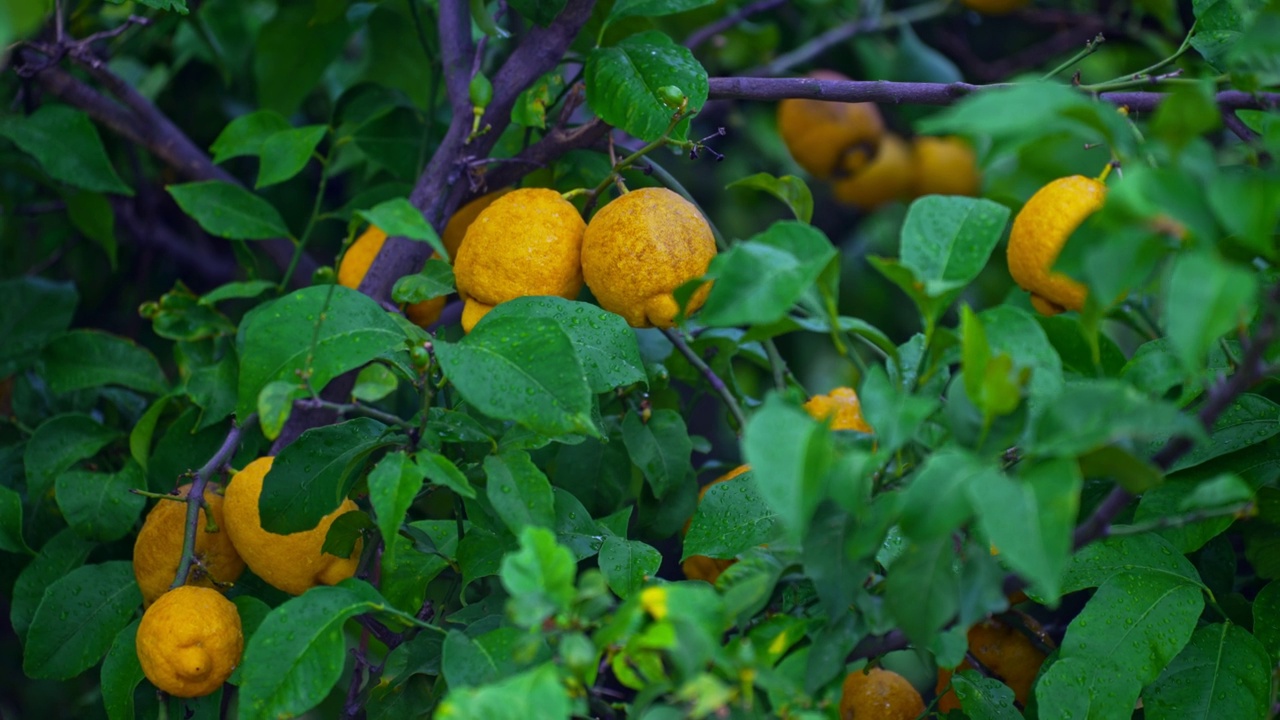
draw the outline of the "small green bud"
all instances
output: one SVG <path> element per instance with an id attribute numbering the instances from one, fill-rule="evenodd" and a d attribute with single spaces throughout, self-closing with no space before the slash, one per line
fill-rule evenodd
<path id="1" fill-rule="evenodd" d="M 686 100 L 685 95 L 679 87 L 671 85 L 659 87 L 657 93 L 658 99 L 671 109 L 679 109 Z"/>
<path id="2" fill-rule="evenodd" d="M 491 83 L 487 77 L 482 73 L 478 73 L 472 77 L 469 86 L 469 95 L 471 103 L 476 107 L 481 108 L 487 107 L 491 101 L 493 96 L 493 88 Z"/>
<path id="3" fill-rule="evenodd" d="M 311 279 L 313 285 L 333 284 L 336 280 L 336 274 L 333 266 L 321 266 L 314 271 Z"/>

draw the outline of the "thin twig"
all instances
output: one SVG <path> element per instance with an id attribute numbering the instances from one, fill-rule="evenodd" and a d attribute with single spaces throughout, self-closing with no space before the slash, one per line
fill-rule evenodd
<path id="1" fill-rule="evenodd" d="M 699 46 L 716 35 L 732 28 L 753 15 L 764 12 L 784 4 L 788 0 L 756 0 L 758 1 L 744 6 L 735 12 L 708 24 L 690 33 L 684 44 L 686 48 L 693 49 Z"/>
<path id="2" fill-rule="evenodd" d="M 764 66 L 748 71 L 748 74 L 777 75 L 808 62 L 832 47 L 843 43 L 858 34 L 887 29 L 913 23 L 940 15 L 950 7 L 950 0 L 934 0 L 896 12 L 889 12 L 839 25 L 823 33 L 795 49 L 776 58 Z"/>
<path id="3" fill-rule="evenodd" d="M 672 328 L 663 328 L 662 332 L 669 340 L 704 377 L 708 381 L 712 388 L 720 397 L 734 418 L 738 428 L 739 435 L 745 430 L 746 418 L 737 400 L 724 382 L 683 338 L 678 331 Z"/>
<path id="4" fill-rule="evenodd" d="M 257 418 L 256 414 L 251 414 L 241 423 L 233 423 L 222 445 L 204 466 L 195 472 L 187 497 L 187 510 L 182 553 L 175 579 L 171 585 L 171 589 L 185 585 L 195 559 L 196 540 L 199 529 L 199 516 L 201 508 L 204 504 L 204 492 L 210 479 L 228 464 L 239 446 L 243 429 L 253 424 Z"/>

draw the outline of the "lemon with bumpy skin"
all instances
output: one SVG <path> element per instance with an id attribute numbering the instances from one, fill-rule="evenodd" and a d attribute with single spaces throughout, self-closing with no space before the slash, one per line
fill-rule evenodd
<path id="1" fill-rule="evenodd" d="M 784 99 L 778 104 L 777 123 L 779 133 L 792 156 L 800 166 L 817 178 L 824 179 L 831 177 L 838 169 L 848 154 L 860 155 L 865 158 L 879 141 L 884 132 L 883 119 L 875 103 L 852 103 L 807 99 Z M 811 78 L 823 80 L 850 80 L 847 76 L 831 71 L 820 70 L 810 74 Z"/>
<path id="2" fill-rule="evenodd" d="M 967 634 L 969 652 L 994 676 L 1013 690 L 1016 700 L 1024 706 L 1030 698 L 1034 681 L 1047 655 L 1029 636 L 1011 624 L 997 618 L 990 618 L 971 627 Z M 960 703 L 954 691 L 947 689 L 953 672 L 943 667 L 939 671 L 936 690 L 940 695 L 937 709 L 943 713 L 960 708 Z M 1028 632 L 1035 635 L 1043 646 L 1052 648 L 1053 644 L 1038 622 L 1025 613 L 1017 612 L 1018 620 Z M 972 665 L 966 659 L 957 670 L 972 669 Z"/>
<path id="3" fill-rule="evenodd" d="M 957 137 L 939 137 L 919 136 L 912 140 L 912 161 L 914 165 L 914 184 L 912 190 L 912 196 L 940 195 L 977 196 L 982 179 L 977 169 L 975 152 L 965 141 Z"/>
<path id="4" fill-rule="evenodd" d="M 841 720 L 914 720 L 924 713 L 925 707 L 919 692 L 902 675 L 880 668 L 873 668 L 868 671 L 857 670 L 848 674 L 843 683 L 839 708 Z"/>
<path id="5" fill-rule="evenodd" d="M 496 305 L 524 296 L 557 296 L 568 299 L 576 299 L 583 282 L 581 259 L 585 223 L 576 208 L 556 191 L 544 188 L 520 188 L 497 198 L 475 218 L 466 231 L 455 265 L 455 279 L 459 293 L 465 303 L 462 318 L 463 329 L 467 332 Z"/>
<path id="6" fill-rule="evenodd" d="M 679 308 L 672 292 L 685 283 L 704 275 L 717 250 L 710 226 L 695 205 L 667 188 L 647 187 L 625 193 L 603 207 L 591 220 L 583 240 L 581 257 L 583 278 L 601 307 L 623 317 L 632 327 L 672 327 Z M 689 299 L 686 311 L 691 314 L 703 305 L 712 285 L 705 282 Z"/>
<path id="7" fill-rule="evenodd" d="M 144 607 L 148 606 L 170 589 L 176 577 L 182 554 L 188 505 L 184 502 L 160 500 L 148 514 L 134 544 L 133 555 L 134 574 L 143 596 Z M 208 509 L 200 508 L 196 535 L 195 560 L 186 584 L 216 589 L 218 583 L 226 584 L 234 582 L 244 570 L 245 563 L 236 550 L 225 527 L 221 486 L 211 483 L 206 486 L 203 500 Z M 175 497 L 186 498 L 191 487 L 189 483 L 175 489 Z M 213 518 L 213 531 L 208 524 L 208 514 Z"/>
<path id="8" fill-rule="evenodd" d="M 689 580 L 703 580 L 714 585 L 721 573 L 737 561 L 733 559 L 722 559 L 699 555 L 692 555 L 682 562 L 682 571 Z M 731 480 L 750 470 L 750 465 L 741 465 L 721 476 L 701 488 L 698 498 L 700 503 L 705 496 L 710 487 L 716 484 Z M 681 534 L 686 536 L 692 521 L 691 517 L 685 524 Z"/>
<path id="9" fill-rule="evenodd" d="M 252 461 L 233 477 L 226 491 L 224 509 L 228 532 L 237 550 L 252 571 L 272 586 L 294 595 L 299 595 L 315 585 L 332 585 L 354 575 L 359 560 L 361 543 L 357 542 L 350 556 L 345 558 L 322 552 L 327 533 L 335 520 L 344 513 L 359 509 L 350 499 L 345 499 L 337 509 L 322 518 L 315 528 L 285 535 L 271 533 L 262 527 L 259 506 L 265 476 L 271 469 L 274 458 L 268 456 Z"/>
<path id="10" fill-rule="evenodd" d="M 1088 294 L 1085 286 L 1065 275 L 1051 270 L 1067 240 L 1088 216 L 1102 207 L 1106 196 L 1106 185 L 1099 180 L 1076 175 L 1054 180 L 1040 189 L 1027 201 L 1013 222 L 1007 248 L 1007 260 L 1010 273 L 1019 286 L 1031 293 L 1031 303 L 1041 314 L 1052 315 L 1067 310 L 1081 310 Z"/>
<path id="11" fill-rule="evenodd" d="M 465 237 L 466 231 L 483 210 L 487 208 L 497 199 L 510 192 L 512 188 L 505 188 L 476 198 L 465 204 L 454 213 L 447 223 L 441 235 L 441 240 L 449 255 L 451 263 L 456 263 L 458 251 Z"/>
<path id="12" fill-rule="evenodd" d="M 384 245 L 387 237 L 386 233 L 374 226 L 370 226 L 345 252 L 337 271 L 337 278 L 340 285 L 354 289 L 358 289 L 371 264 Z M 409 320 L 420 327 L 426 328 L 438 320 L 446 301 L 445 296 L 405 305 L 404 312 Z"/>
<path id="13" fill-rule="evenodd" d="M 914 183 L 914 168 L 908 146 L 899 136 L 888 134 L 883 137 L 874 156 L 868 163 L 860 159 L 854 165 L 847 155 L 845 165 L 848 175 L 834 181 L 833 194 L 838 201 L 869 212 L 893 201 L 908 198 Z"/>
<path id="14" fill-rule="evenodd" d="M 854 430 L 871 434 L 872 429 L 863 417 L 859 399 L 855 391 L 848 387 L 838 387 L 826 395 L 814 395 L 802 407 L 815 419 L 821 421 L 829 419 L 833 430 Z"/>
<path id="15" fill-rule="evenodd" d="M 208 695 L 219 689 L 240 662 L 244 645 L 241 621 L 235 605 L 213 589 L 186 585 L 165 593 L 146 610 L 138 627 L 136 638 L 136 654 L 145 676 L 157 688 L 176 697 L 191 698 Z"/>

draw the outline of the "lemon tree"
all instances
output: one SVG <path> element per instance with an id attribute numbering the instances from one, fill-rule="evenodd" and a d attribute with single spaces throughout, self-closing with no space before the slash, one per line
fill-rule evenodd
<path id="1" fill-rule="evenodd" d="M 0 593 L 8 624 L 0 698 L 16 717 L 595 719 L 1274 718 L 1280 684 L 1280 250 L 1280 15 L 1274 2 L 1108 3 L 612 0 L 382 2 L 137 0 L 131 3 L 15 3 L 0 12 L 6 98 L 0 125 Z"/>

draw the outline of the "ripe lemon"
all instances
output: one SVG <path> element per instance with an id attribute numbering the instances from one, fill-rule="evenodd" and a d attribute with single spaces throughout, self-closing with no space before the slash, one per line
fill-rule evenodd
<path id="1" fill-rule="evenodd" d="M 1034 681 L 1046 657 L 1045 653 L 1021 631 L 1012 625 L 997 618 L 990 618 L 971 627 L 967 635 L 970 653 L 997 678 L 1013 690 L 1016 700 L 1024 706 L 1029 699 Z M 961 706 L 953 690 L 941 695 L 950 682 L 952 671 L 942 668 L 939 672 L 936 690 L 941 696 L 938 703 L 938 710 L 943 713 Z M 1018 613 L 1022 624 L 1039 638 L 1044 645 L 1052 647 L 1052 641 L 1034 619 L 1022 613 Z M 967 660 L 957 670 L 973 669 Z"/>
<path id="2" fill-rule="evenodd" d="M 374 259 L 380 251 L 387 237 L 386 233 L 374 226 L 370 226 L 348 249 L 343 256 L 337 271 L 338 284 L 354 289 L 358 288 Z M 444 296 L 406 305 L 404 311 L 407 318 L 416 325 L 426 328 L 438 320 L 446 301 Z"/>
<path id="3" fill-rule="evenodd" d="M 967 143 L 958 137 L 937 137 L 919 136 L 912 140 L 912 159 L 914 166 L 914 185 L 912 191 L 914 198 L 932 194 L 945 195 L 976 196 L 980 188 L 981 179 L 977 169 L 975 152 Z"/>
<path id="4" fill-rule="evenodd" d="M 133 566 L 136 580 L 142 592 L 145 608 L 170 589 L 176 576 L 181 558 L 185 531 L 187 503 L 162 500 L 149 512 L 135 541 L 133 552 Z M 188 585 L 216 588 L 216 583 L 230 584 L 239 578 L 246 565 L 236 550 L 225 527 L 221 486 L 211 483 L 206 486 L 204 499 L 217 530 L 209 531 L 205 508 L 199 511 L 195 550 L 196 561 L 186 581 Z M 186 498 L 191 487 L 190 482 L 176 489 L 174 496 Z"/>
<path id="5" fill-rule="evenodd" d="M 784 99 L 778 104 L 777 121 L 779 133 L 792 156 L 800 166 L 817 178 L 826 179 L 835 174 L 847 152 L 857 154 L 859 146 L 874 147 L 884 133 L 883 119 L 875 103 L 849 103 L 807 99 Z M 850 80 L 847 76 L 831 71 L 814 71 L 809 77 L 824 80 Z"/>
<path id="6" fill-rule="evenodd" d="M 901 675 L 881 668 L 873 668 L 868 671 L 858 670 L 848 674 L 843 683 L 839 707 L 841 720 L 914 720 L 924 713 L 925 707 L 919 692 Z"/>
<path id="7" fill-rule="evenodd" d="M 667 188 L 649 187 L 627 192 L 606 205 L 593 218 L 584 235 L 581 258 L 583 278 L 602 308 L 621 316 L 633 327 L 672 327 L 679 308 L 672 292 L 678 287 L 703 275 L 716 253 L 715 241 L 709 224 L 695 205 Z M 711 285 L 706 282 L 688 300 L 687 312 L 691 314 L 704 304 Z"/>
<path id="8" fill-rule="evenodd" d="M 855 391 L 848 387 L 838 387 L 826 395 L 815 395 L 805 402 L 803 408 L 815 419 L 821 421 L 830 419 L 832 430 L 854 430 L 871 434 L 872 429 L 863 417 L 859 399 Z"/>
<path id="9" fill-rule="evenodd" d="M 157 688 L 176 697 L 191 698 L 208 695 L 220 688 L 241 660 L 244 643 L 241 621 L 235 605 L 213 589 L 186 585 L 165 593 L 146 609 L 138 628 L 136 638 L 136 653 L 145 676 Z"/>
<path id="10" fill-rule="evenodd" d="M 1054 180 L 1040 189 L 1029 199 L 1015 218 L 1011 230 L 1007 250 L 1008 267 L 1015 282 L 1030 293 L 1033 306 L 1043 314 L 1052 315 L 1067 309 L 1078 310 L 1083 307 L 1087 294 L 1086 287 L 1065 275 L 1050 270 L 1068 239 L 1084 220 L 1104 204 L 1107 187 L 1099 180 L 1076 175 Z"/>
<path id="11" fill-rule="evenodd" d="M 721 559 L 700 555 L 691 555 L 682 564 L 682 570 L 687 578 L 693 580 L 703 580 L 714 585 L 720 574 L 727 568 L 735 563 L 736 559 Z M 703 499 L 711 486 L 723 482 L 733 479 L 750 470 L 750 465 L 740 465 L 729 472 L 718 477 L 699 490 L 699 502 Z M 685 524 L 681 535 L 687 534 L 692 521 L 692 516 Z"/>
<path id="12" fill-rule="evenodd" d="M 963 5 L 972 10 L 981 14 L 988 15 L 1001 15 L 1009 13 L 1026 5 L 1029 0 L 961 0 Z"/>
<path id="13" fill-rule="evenodd" d="M 340 507 L 323 518 L 315 528 L 286 535 L 274 534 L 263 529 L 259 511 L 259 501 L 265 476 L 271 468 L 274 458 L 267 456 L 253 461 L 234 476 L 226 491 L 224 511 L 230 536 L 237 550 L 252 571 L 272 586 L 297 596 L 316 585 L 333 585 L 355 574 L 362 544 L 358 543 L 348 559 L 321 552 L 330 526 L 340 515 L 359 508 L 350 499 L 344 500 Z"/>
<path id="14" fill-rule="evenodd" d="M 833 194 L 838 201 L 868 212 L 896 200 L 908 198 L 914 183 L 914 169 L 908 146 L 899 136 L 887 133 L 882 139 L 876 153 L 869 163 L 847 156 L 843 167 L 849 174 L 834 181 Z"/>
<path id="15" fill-rule="evenodd" d="M 543 188 L 520 188 L 501 196 L 480 212 L 467 229 L 455 263 L 455 277 L 460 296 L 465 302 L 461 324 L 467 332 L 496 305 L 523 296 L 556 296 L 575 299 L 583 283 L 581 255 L 585 224 L 576 208 L 556 191 Z"/>
<path id="16" fill-rule="evenodd" d="M 447 223 L 441 235 L 441 240 L 449 254 L 451 262 L 456 263 L 458 252 L 467 230 L 478 215 L 498 198 L 510 192 L 512 188 L 505 188 L 476 198 L 465 204 L 454 213 Z"/>

